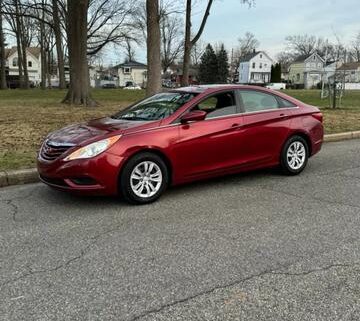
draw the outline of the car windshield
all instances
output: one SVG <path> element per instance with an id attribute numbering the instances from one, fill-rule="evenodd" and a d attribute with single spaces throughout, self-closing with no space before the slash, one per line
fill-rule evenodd
<path id="1" fill-rule="evenodd" d="M 165 118 L 171 115 L 175 112 L 182 106 L 193 98 L 194 98 L 196 94 L 192 93 L 168 92 L 166 93 L 160 93 L 152 96 L 112 116 L 112 118 L 117 119 L 131 120 L 138 121 L 149 121 L 160 120 Z"/>

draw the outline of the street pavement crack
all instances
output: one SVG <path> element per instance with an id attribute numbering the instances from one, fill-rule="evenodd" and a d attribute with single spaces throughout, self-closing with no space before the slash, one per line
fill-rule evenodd
<path id="1" fill-rule="evenodd" d="M 324 203 L 328 203 L 333 205 L 337 205 L 350 207 L 360 209 L 360 206 L 352 204 L 349 204 L 341 202 L 334 201 L 332 200 L 324 199 L 317 197 L 306 195 L 302 196 L 297 194 L 283 191 L 270 188 L 261 186 L 257 186 L 263 190 L 283 194 L 288 196 L 292 196 L 297 198 L 304 199 L 304 196 L 305 198 Z"/>
<path id="2" fill-rule="evenodd" d="M 9 208 L 10 206 L 11 211 L 11 213 L 10 211 L 13 221 L 17 222 L 16 221 L 16 215 L 18 214 L 18 210 L 19 210 L 18 206 L 15 204 L 13 199 L 9 199 L 7 200 L 1 200 L 0 202 L 5 203 Z"/>
<path id="3" fill-rule="evenodd" d="M 335 268 L 352 268 L 356 266 L 360 266 L 360 262 L 356 263 L 349 264 L 332 264 L 324 267 L 298 272 L 288 272 L 282 271 L 266 270 L 257 274 L 252 275 L 239 280 L 234 281 L 226 284 L 217 286 L 197 293 L 192 295 L 163 305 L 157 308 L 152 309 L 148 310 L 137 316 L 133 317 L 130 321 L 135 321 L 140 320 L 150 315 L 159 313 L 168 308 L 190 301 L 199 297 L 213 293 L 218 290 L 224 289 L 241 284 L 254 279 L 260 278 L 266 275 L 279 275 L 295 277 L 300 277 L 309 275 L 315 273 L 319 273 L 323 272 L 328 271 Z"/>
<path id="4" fill-rule="evenodd" d="M 45 269 L 41 269 L 33 270 L 28 264 L 26 267 L 28 272 L 21 275 L 19 277 L 8 280 L 0 284 L 0 289 L 5 286 L 18 281 L 37 274 L 41 274 L 53 272 L 59 270 L 68 266 L 77 261 L 82 259 L 91 249 L 98 241 L 102 237 L 112 233 L 118 231 L 122 225 L 113 228 L 105 231 L 94 236 L 90 238 L 91 242 L 87 246 L 80 250 L 79 254 L 69 259 L 63 263 L 56 266 L 52 268 Z"/>

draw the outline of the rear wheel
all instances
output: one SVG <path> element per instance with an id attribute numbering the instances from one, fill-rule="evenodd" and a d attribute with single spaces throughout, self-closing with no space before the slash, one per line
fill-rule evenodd
<path id="1" fill-rule="evenodd" d="M 145 204 L 150 203 L 158 199 L 166 189 L 169 180 L 167 167 L 162 158 L 155 154 L 147 152 L 136 155 L 127 162 L 124 167 L 120 179 L 120 191 L 125 200 L 131 203 L 138 204 Z"/>
<path id="2" fill-rule="evenodd" d="M 309 148 L 307 142 L 302 137 L 298 136 L 292 136 L 286 143 L 283 148 L 281 155 L 281 166 L 284 173 L 288 175 L 296 175 L 302 172 L 304 169 L 306 167 L 309 155 Z"/>

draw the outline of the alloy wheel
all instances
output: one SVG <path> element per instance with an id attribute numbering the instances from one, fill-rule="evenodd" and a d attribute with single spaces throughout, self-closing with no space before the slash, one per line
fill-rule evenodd
<path id="1" fill-rule="evenodd" d="M 293 170 L 297 170 L 301 168 L 304 164 L 306 160 L 306 149 L 303 143 L 299 141 L 296 141 L 291 144 L 290 145 L 287 150 L 287 160 L 289 167 Z"/>
<path id="2" fill-rule="evenodd" d="M 144 198 L 149 198 L 155 195 L 160 189 L 162 184 L 163 178 L 162 172 L 159 166 L 155 162 L 151 161 L 143 161 L 135 166 L 130 176 L 130 185 L 133 193 L 139 197 Z"/>

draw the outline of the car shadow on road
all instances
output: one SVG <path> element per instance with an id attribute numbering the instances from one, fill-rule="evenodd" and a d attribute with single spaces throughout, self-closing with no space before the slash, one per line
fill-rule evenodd
<path id="1" fill-rule="evenodd" d="M 246 186 L 249 182 L 253 183 L 254 180 L 261 181 L 268 177 L 278 177 L 283 176 L 280 170 L 274 168 L 270 169 L 264 169 L 218 177 L 214 178 L 201 180 L 190 183 L 169 187 L 164 196 L 168 199 L 173 197 L 176 198 L 184 194 L 193 193 L 199 193 L 202 191 L 212 189 L 216 190 L 221 186 L 236 184 L 240 186 Z M 119 197 L 113 196 L 86 196 L 68 193 L 50 188 L 45 188 L 45 186 L 41 186 L 41 198 L 46 200 L 51 203 L 60 205 L 67 204 L 76 204 L 76 206 L 86 207 L 97 206 L 115 206 L 130 207 L 132 206 Z"/>

